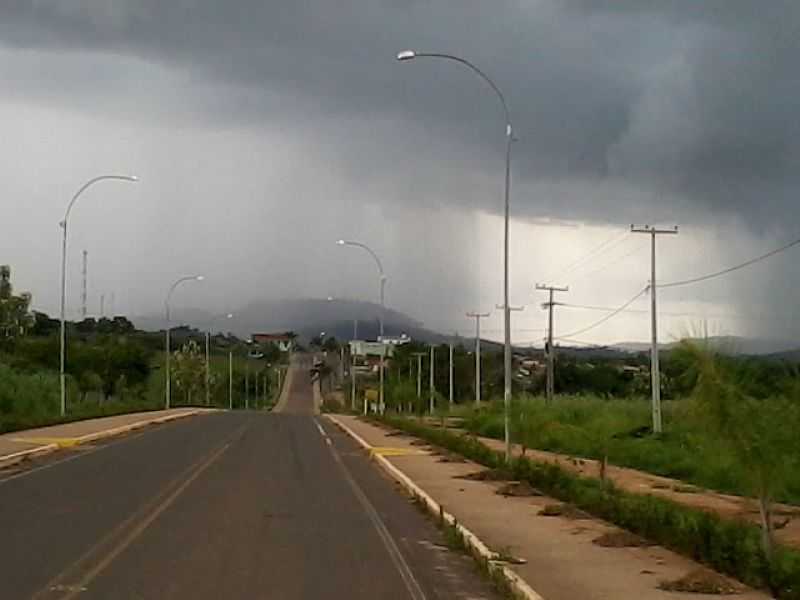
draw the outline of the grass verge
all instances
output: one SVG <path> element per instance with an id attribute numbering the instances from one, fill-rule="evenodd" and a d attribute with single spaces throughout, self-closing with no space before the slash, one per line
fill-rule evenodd
<path id="1" fill-rule="evenodd" d="M 760 529 L 753 524 L 720 518 L 716 515 L 683 506 L 662 498 L 623 491 L 594 479 L 585 478 L 568 472 L 556 465 L 539 463 L 520 456 L 506 466 L 502 453 L 493 450 L 471 436 L 433 428 L 407 418 L 386 416 L 376 420 L 419 437 L 431 443 L 462 455 L 489 468 L 507 470 L 513 479 L 527 482 L 548 495 L 574 505 L 591 514 L 736 578 L 751 586 L 768 589 L 779 600 L 800 600 L 800 552 L 778 546 L 770 559 L 765 556 L 760 545 Z"/>

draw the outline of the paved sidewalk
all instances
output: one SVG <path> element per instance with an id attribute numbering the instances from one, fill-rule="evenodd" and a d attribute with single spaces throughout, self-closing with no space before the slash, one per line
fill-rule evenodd
<path id="1" fill-rule="evenodd" d="M 173 408 L 175 409 L 134 413 L 78 421 L 45 427 L 14 432 L 0 435 L 0 467 L 32 455 L 68 447 L 119 434 L 152 424 L 165 422 L 198 414 L 215 411 L 213 409 L 191 408 Z"/>
<path id="2" fill-rule="evenodd" d="M 621 489 L 636 493 L 644 493 L 662 497 L 686 506 L 716 513 L 725 518 L 747 520 L 760 525 L 759 507 L 755 499 L 712 491 L 678 480 L 635 469 L 608 464 L 606 474 L 608 479 Z M 593 459 L 579 458 L 550 451 L 527 449 L 525 455 L 539 462 L 556 464 L 566 470 L 587 477 L 599 478 L 599 461 Z M 785 504 L 775 503 L 772 512 L 782 518 L 788 517 L 788 523 L 774 532 L 776 540 L 780 543 L 800 548 L 800 507 Z M 479 436 L 475 438 L 496 451 L 505 452 L 505 445 L 502 440 Z M 434 427 L 441 427 L 441 420 L 425 417 L 425 422 Z M 512 455 L 517 456 L 522 455 L 522 447 L 515 443 L 512 447 Z M 466 434 L 466 430 L 455 427 L 448 427 L 449 431 Z"/>
<path id="3" fill-rule="evenodd" d="M 546 600 L 619 600 L 623 598 L 642 600 L 686 600 L 688 594 L 662 591 L 657 586 L 660 581 L 677 579 L 698 568 L 699 564 L 658 546 L 610 548 L 594 544 L 593 540 L 604 534 L 621 530 L 605 522 L 591 518 L 544 517 L 537 514 L 544 505 L 558 502 L 548 497 L 505 497 L 495 493 L 502 483 L 467 480 L 458 477 L 483 470 L 483 466 L 468 462 L 450 462 L 431 448 L 408 436 L 395 434 L 352 416 L 336 415 L 336 419 L 373 447 L 373 453 L 380 454 L 412 480 L 493 550 L 525 560 L 524 564 L 512 566 L 513 570 Z M 741 600 L 768 599 L 768 595 L 735 583 L 740 592 L 735 597 Z"/>

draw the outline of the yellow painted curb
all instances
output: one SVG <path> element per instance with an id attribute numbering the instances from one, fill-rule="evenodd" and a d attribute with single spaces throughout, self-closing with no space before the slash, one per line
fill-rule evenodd
<path id="1" fill-rule="evenodd" d="M 429 455 L 430 453 L 422 450 L 409 448 L 387 447 L 371 447 L 371 453 L 383 456 L 396 456 L 419 455 Z"/>
<path id="2" fill-rule="evenodd" d="M 54 445 L 60 448 L 66 448 L 75 446 L 81 443 L 81 438 L 65 438 L 43 437 L 37 437 L 35 438 L 12 438 L 11 441 L 25 443 L 47 445 Z"/>

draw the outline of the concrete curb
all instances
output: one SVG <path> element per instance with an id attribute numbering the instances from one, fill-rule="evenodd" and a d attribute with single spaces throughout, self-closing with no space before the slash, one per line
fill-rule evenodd
<path id="1" fill-rule="evenodd" d="M 430 496 L 399 469 L 383 456 L 374 452 L 373 447 L 340 421 L 333 415 L 325 414 L 328 419 L 353 439 L 363 448 L 369 452 L 372 459 L 411 494 L 422 501 L 427 511 L 435 517 L 443 519 L 446 523 L 456 529 L 475 559 L 484 563 L 491 574 L 500 576 L 509 587 L 514 596 L 521 600 L 545 600 L 536 592 L 515 572 L 504 564 L 498 562 L 498 554 L 490 550 L 484 542 L 468 529 L 459 523 L 453 515 L 447 512 Z"/>
<path id="2" fill-rule="evenodd" d="M 159 424 L 212 411 L 207 409 L 199 409 L 177 414 L 168 415 L 154 419 L 146 419 L 114 428 L 88 434 L 74 438 L 64 438 L 70 440 L 69 446 L 75 446 L 118 435 L 150 425 Z M 0 467 L 6 467 L 35 455 L 48 453 L 60 449 L 62 445 L 56 442 L 6 455 L 0 456 Z M 24 434 L 24 431 L 18 433 Z"/>
<path id="3" fill-rule="evenodd" d="M 43 454 L 57 450 L 59 447 L 56 443 L 52 443 L 33 448 L 16 452 L 11 454 L 0 456 L 0 468 L 6 467 L 14 464 L 22 460 L 39 454 Z"/>
<path id="4" fill-rule="evenodd" d="M 287 368 L 284 380 L 282 382 L 282 387 L 279 395 L 278 400 L 273 408 L 272 412 L 278 413 L 282 411 L 288 401 L 289 390 L 291 386 L 296 368 L 297 368 L 296 361 L 293 359 Z"/>

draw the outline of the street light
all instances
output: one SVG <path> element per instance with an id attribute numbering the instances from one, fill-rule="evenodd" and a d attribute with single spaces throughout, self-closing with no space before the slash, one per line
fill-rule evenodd
<path id="1" fill-rule="evenodd" d="M 361 248 L 370 254 L 375 262 L 379 272 L 380 294 L 380 300 L 381 310 L 379 322 L 380 333 L 379 340 L 383 345 L 385 303 L 384 298 L 385 284 L 387 280 L 382 264 L 376 253 L 370 247 L 363 243 L 356 241 L 340 239 L 335 244 L 342 246 L 351 246 Z M 379 369 L 380 373 L 380 383 L 379 402 L 380 410 L 383 411 L 384 401 L 384 357 L 385 353 L 382 346 Z"/>
<path id="2" fill-rule="evenodd" d="M 68 218 L 72 208 L 79 196 L 88 188 L 99 181 L 108 180 L 120 180 L 132 182 L 138 181 L 137 177 L 129 175 L 102 175 L 89 180 L 75 193 L 67 207 L 64 218 L 60 223 L 62 230 L 61 290 L 60 315 L 60 413 L 62 417 L 66 415 L 66 409 L 65 346 L 66 337 L 65 326 L 66 269 L 67 231 Z"/>
<path id="3" fill-rule="evenodd" d="M 504 207 L 504 356 L 504 414 L 505 448 L 506 461 L 510 459 L 511 454 L 509 414 L 512 382 L 511 375 L 511 337 L 509 293 L 509 208 L 510 186 L 511 150 L 514 138 L 510 115 L 505 99 L 501 91 L 497 86 L 484 72 L 467 60 L 457 56 L 439 53 L 421 53 L 411 50 L 403 50 L 396 55 L 397 60 L 402 62 L 421 57 L 440 58 L 457 62 L 469 68 L 487 83 L 496 94 L 501 103 L 506 124 L 505 134 L 506 141 L 505 180 Z"/>
<path id="4" fill-rule="evenodd" d="M 194 276 L 188 276 L 177 279 L 170 288 L 165 301 L 166 325 L 165 341 L 166 357 L 166 370 L 165 377 L 166 381 L 165 396 L 165 409 L 169 409 L 171 400 L 171 385 L 170 362 L 170 301 L 173 291 L 182 283 L 188 281 L 203 281 L 204 275 L 196 275 Z"/>
<path id="5" fill-rule="evenodd" d="M 206 372 L 205 374 L 206 392 L 206 406 L 210 405 L 210 345 L 211 329 L 213 326 L 215 321 L 213 318 L 206 333 L 205 346 Z M 233 318 L 233 314 L 229 313 L 224 317 L 227 319 Z"/>

